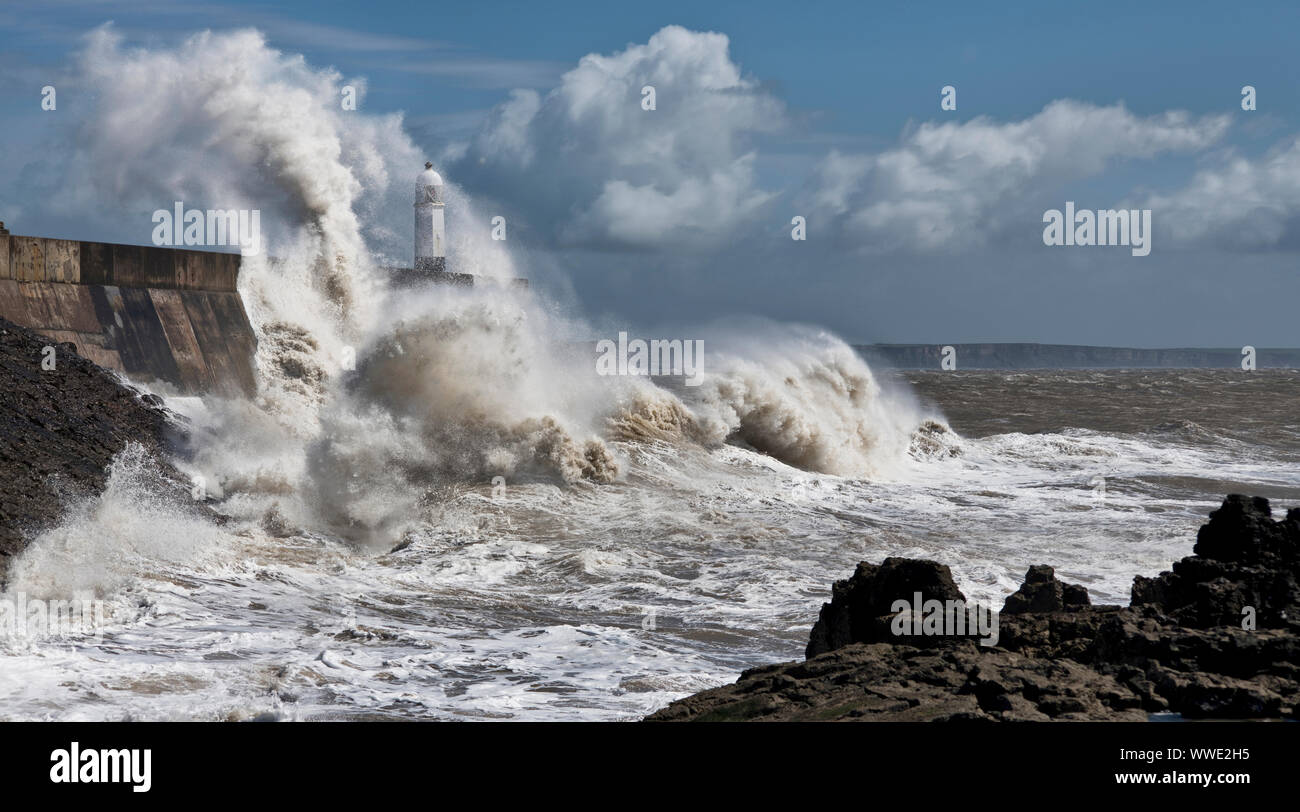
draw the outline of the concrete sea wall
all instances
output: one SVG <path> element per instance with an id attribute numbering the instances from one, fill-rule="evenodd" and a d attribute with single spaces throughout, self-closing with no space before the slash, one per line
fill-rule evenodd
<path id="1" fill-rule="evenodd" d="M 257 342 L 237 290 L 240 256 L 233 254 L 160 247 L 113 244 L 16 235 L 0 232 L 0 316 L 59 342 L 72 342 L 81 356 L 140 381 L 161 380 L 188 394 L 252 395 L 256 389 L 253 362 Z"/>

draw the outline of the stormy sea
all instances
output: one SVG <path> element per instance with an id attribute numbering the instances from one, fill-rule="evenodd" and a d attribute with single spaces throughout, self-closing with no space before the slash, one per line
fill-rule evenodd
<path id="1" fill-rule="evenodd" d="M 506 281 L 543 276 L 533 259 L 487 237 L 488 213 L 449 180 L 447 267 L 479 277 L 475 286 L 395 285 L 375 239 L 412 216 L 407 179 L 424 160 L 396 118 L 351 117 L 314 100 L 337 97 L 338 77 L 270 53 L 255 34 L 196 37 L 180 61 L 167 52 L 127 51 L 103 32 L 91 38 L 85 58 L 103 110 L 85 118 L 89 156 L 125 196 L 132 188 L 160 189 L 156 199 L 267 200 L 268 251 L 243 258 L 237 284 L 257 341 L 253 397 L 186 396 L 153 381 L 129 381 L 161 402 L 180 442 L 163 453 L 129 442 L 112 459 L 104 489 L 70 498 L 9 563 L 2 597 L 11 602 L 91 593 L 104 607 L 94 638 L 0 637 L 0 718 L 16 720 L 237 720 L 258 719 L 635 720 L 758 665 L 799 658 L 830 585 L 860 562 L 899 556 L 946 563 L 966 597 L 999 605 L 1033 565 L 1046 562 L 1099 603 L 1127 604 L 1134 575 L 1155 575 L 1189 552 L 1196 526 L 1232 491 L 1293 504 L 1300 499 L 1299 372 L 1279 370 L 981 371 L 904 371 L 869 365 L 845 340 L 816 327 L 733 318 L 670 334 L 703 343 L 698 380 L 599 374 L 592 344 L 629 327 L 587 323 L 537 285 L 522 289 Z M 158 88 L 152 77 L 177 74 L 176 89 Z M 321 92 L 287 93 L 284 82 Z"/>
<path id="2" fill-rule="evenodd" d="M 733 681 L 744 668 L 798 658 L 829 585 L 859 561 L 903 555 L 946 563 L 968 598 L 1001 604 L 1033 562 L 1052 561 L 1063 579 L 1086 586 L 1094 602 L 1126 604 L 1133 575 L 1154 575 L 1189 551 L 1191 532 L 1226 492 L 1248 492 L 1287 502 L 1300 500 L 1300 433 L 1291 408 L 1300 393 L 1300 372 L 1215 370 L 925 371 L 873 370 L 839 339 L 812 329 L 726 325 L 704 340 L 710 366 L 699 388 L 595 375 L 589 346 L 554 339 L 563 329 L 528 292 L 433 289 L 402 296 L 407 312 L 360 347 L 355 368 L 330 374 L 325 338 L 259 311 L 261 392 L 253 402 L 163 396 L 190 443 L 171 462 L 205 488 L 204 498 L 225 520 L 167 495 L 157 459 L 130 445 L 114 461 L 106 490 L 77 503 L 14 562 L 7 589 L 34 597 L 90 591 L 105 602 L 102 640 L 8 640 L 0 654 L 0 691 L 5 719 L 286 719 L 639 720 L 683 695 Z M 247 301 L 259 302 L 257 273 L 248 275 Z"/>

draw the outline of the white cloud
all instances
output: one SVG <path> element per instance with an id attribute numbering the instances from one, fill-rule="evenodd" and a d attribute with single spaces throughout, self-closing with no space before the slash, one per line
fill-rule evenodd
<path id="1" fill-rule="evenodd" d="M 1183 188 L 1167 195 L 1153 194 L 1141 206 L 1153 210 L 1153 216 L 1173 241 L 1186 244 L 1212 244 L 1230 248 L 1256 251 L 1278 248 L 1296 249 L 1300 240 L 1300 137 L 1294 137 L 1277 145 L 1261 158 L 1254 161 L 1231 152 L 1215 165 L 1199 170 Z"/>
<path id="2" fill-rule="evenodd" d="M 730 59 L 728 38 L 723 34 L 694 32 L 672 25 L 654 34 L 647 42 L 610 55 L 588 54 L 546 95 L 519 89 L 496 109 L 450 170 L 454 178 L 536 214 L 552 237 L 566 243 L 635 246 L 718 240 L 771 196 L 757 186 L 751 140 L 755 134 L 780 128 L 784 123 L 784 108 Z M 642 109 L 642 87 L 654 86 L 657 110 Z"/>
<path id="3" fill-rule="evenodd" d="M 926 123 L 904 132 L 899 147 L 875 154 L 846 155 L 834 150 L 818 167 L 809 204 L 839 238 L 868 249 L 948 250 L 979 245 L 1005 227 L 1005 209 L 1019 207 L 1024 197 L 1065 182 L 1100 174 L 1116 160 L 1150 158 L 1164 152 L 1194 152 L 1218 142 L 1228 128 L 1227 116 L 1207 116 L 1197 119 L 1178 111 L 1145 117 L 1136 116 L 1120 105 L 1100 106 L 1063 99 L 1047 105 L 1041 112 L 1019 122 L 998 123 L 984 116 L 962 123 Z"/>

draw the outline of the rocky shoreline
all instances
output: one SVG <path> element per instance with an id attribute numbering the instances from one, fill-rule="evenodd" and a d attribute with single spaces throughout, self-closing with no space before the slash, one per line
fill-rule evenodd
<path id="1" fill-rule="evenodd" d="M 117 376 L 77 354 L 72 343 L 60 343 L 0 318 L 0 589 L 4 586 L 9 563 L 33 535 L 59 519 L 70 501 L 101 494 L 108 477 L 108 464 L 130 443 L 139 443 L 150 451 L 178 450 L 186 439 L 176 431 L 176 416 L 166 410 L 161 399 L 124 384 Z M 188 496 L 189 482 L 166 463 L 160 463 L 180 494 Z"/>
<path id="2" fill-rule="evenodd" d="M 1135 577 L 1130 606 L 1092 606 L 1083 587 L 1059 582 L 1050 566 L 1031 567 L 1020 590 L 1008 597 L 998 617 L 996 645 L 982 645 L 972 632 L 899 637 L 900 619 L 896 600 L 965 601 L 946 566 L 931 561 L 891 558 L 878 565 L 862 562 L 851 578 L 837 582 L 810 635 L 805 660 L 749 669 L 734 683 L 682 698 L 648 717 L 646 721 L 957 721 L 1146 720 L 1161 712 L 1189 719 L 1300 719 L 1300 507 L 1275 520 L 1267 499 L 1230 494 L 1199 531 L 1192 553 L 1155 578 Z"/>

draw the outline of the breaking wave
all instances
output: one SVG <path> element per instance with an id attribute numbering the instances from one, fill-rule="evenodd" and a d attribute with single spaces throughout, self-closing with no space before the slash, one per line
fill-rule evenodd
<path id="1" fill-rule="evenodd" d="M 176 405 L 193 421 L 194 454 L 178 466 L 209 481 L 223 512 L 261 527 L 312 529 L 365 542 L 389 544 L 434 515 L 429 509 L 446 487 L 494 481 L 609 484 L 621 480 L 630 448 L 643 444 L 740 445 L 809 471 L 853 477 L 888 476 L 904 461 L 922 416 L 904 395 L 886 391 L 850 346 L 822 331 L 782 325 L 710 326 L 705 333 L 704 385 L 669 391 L 644 378 L 596 375 L 590 327 L 566 317 L 543 297 L 507 286 L 393 288 L 367 239 L 391 246 L 394 236 L 383 224 L 410 219 L 410 177 L 424 158 L 403 131 L 401 116 L 371 116 L 337 109 L 342 77 L 271 49 L 257 31 L 197 34 L 178 49 L 127 50 L 110 27 L 91 35 L 81 70 L 99 102 L 83 125 L 92 185 L 105 196 L 143 202 L 184 193 L 236 207 L 271 209 L 270 253 L 244 259 L 239 287 L 257 338 L 258 391 L 253 401 L 212 399 Z M 504 248 L 457 221 L 478 216 L 465 192 L 448 184 L 453 238 L 448 263 L 488 279 L 520 275 Z M 164 127 L 144 133 L 126 123 L 161 108 L 172 111 Z M 173 77 L 160 91 L 152 85 L 157 74 Z M 201 152 L 202 164 L 182 159 Z"/>
<path id="2" fill-rule="evenodd" d="M 904 392 L 885 390 L 862 358 L 843 341 L 821 330 L 790 326 L 769 326 L 758 340 L 748 333 L 733 333 L 721 339 L 722 351 L 714 363 L 718 368 L 700 388 L 700 396 L 691 403 L 706 433 L 716 441 L 734 440 L 800 469 L 849 477 L 868 477 L 895 473 L 907 453 L 914 432 L 919 428 L 924 416 Z"/>
<path id="3" fill-rule="evenodd" d="M 113 459 L 104 492 L 72 502 L 60 524 L 39 534 L 15 563 L 9 579 L 9 589 L 39 598 L 87 593 L 102 597 L 129 583 L 138 573 L 156 573 L 164 564 L 194 561 L 214 545 L 222 531 L 179 484 L 169 478 L 163 466 L 141 445 L 131 443 Z"/>

